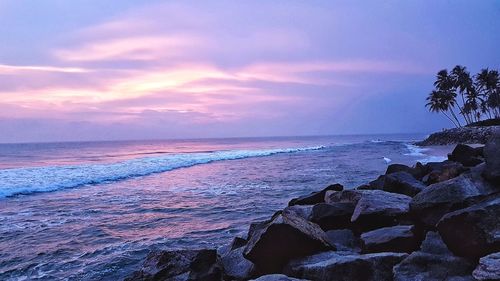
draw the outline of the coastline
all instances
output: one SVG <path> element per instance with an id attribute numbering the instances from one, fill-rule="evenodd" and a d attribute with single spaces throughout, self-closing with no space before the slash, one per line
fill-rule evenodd
<path id="1" fill-rule="evenodd" d="M 425 140 L 414 143 L 419 146 L 448 145 L 456 144 L 460 143 L 469 144 L 484 144 L 493 136 L 495 132 L 500 130 L 500 126 L 485 126 L 481 127 L 465 127 L 448 129 L 438 132 L 432 134 L 428 136 Z"/>
<path id="2" fill-rule="evenodd" d="M 500 243 L 495 235 L 499 224 L 500 210 L 500 170 L 498 162 L 500 158 L 500 134 L 497 133 L 485 147 L 477 146 L 457 145 L 444 162 L 418 163 L 413 167 L 397 164 L 390 164 L 385 174 L 370 182 L 353 189 L 345 189 L 339 184 L 333 184 L 322 190 L 292 200 L 286 208 L 276 213 L 269 220 L 250 224 L 247 237 L 235 237 L 232 243 L 217 249 L 151 252 L 140 269 L 132 274 L 127 280 L 265 280 L 420 280 L 441 280 L 448 277 L 457 280 L 488 280 L 500 277 L 498 270 Z M 434 147 L 437 151 L 445 147 Z"/>

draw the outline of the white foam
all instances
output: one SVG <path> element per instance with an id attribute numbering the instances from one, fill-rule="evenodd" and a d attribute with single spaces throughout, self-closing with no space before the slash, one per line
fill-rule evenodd
<path id="1" fill-rule="evenodd" d="M 405 144 L 406 147 L 409 151 L 409 153 L 405 153 L 404 155 L 411 156 L 425 156 L 425 154 L 423 152 L 430 150 L 427 148 L 423 148 L 415 145 L 409 144 Z"/>
<path id="2" fill-rule="evenodd" d="M 388 164 L 389 163 L 393 161 L 389 158 L 385 157 L 383 157 L 384 161 Z"/>
<path id="3" fill-rule="evenodd" d="M 109 164 L 90 164 L 66 166 L 59 166 L 24 168 L 20 168 L 0 170 L 0 198 L 11 196 L 18 194 L 27 194 L 37 192 L 44 192 L 76 187 L 80 186 L 121 180 L 136 177 L 188 167 L 200 164 L 204 164 L 216 161 L 242 159 L 244 158 L 266 156 L 281 153 L 290 153 L 303 151 L 324 149 L 323 145 L 316 147 L 291 148 L 283 149 L 249 150 L 240 150 L 220 151 L 201 153 L 192 153 L 174 154 L 151 157 L 140 158 Z"/>

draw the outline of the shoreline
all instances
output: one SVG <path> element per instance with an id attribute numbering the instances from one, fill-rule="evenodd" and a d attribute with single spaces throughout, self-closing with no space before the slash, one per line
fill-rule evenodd
<path id="1" fill-rule="evenodd" d="M 457 280 L 489 280 L 480 277 L 486 275 L 500 277 L 498 270 L 490 272 L 487 266 L 498 265 L 500 246 L 499 238 L 491 238 L 498 229 L 500 213 L 500 184 L 499 179 L 500 133 L 484 147 L 457 145 L 445 162 L 418 163 L 413 167 L 397 164 L 389 165 L 385 174 L 366 184 L 353 189 L 345 189 L 339 184 L 333 184 L 320 191 L 291 200 L 288 207 L 278 212 L 268 220 L 250 224 L 247 237 L 235 237 L 232 243 L 217 249 L 166 251 L 151 252 L 140 269 L 125 280 L 250 280 L 352 280 L 414 280 L 421 278 L 428 280 L 439 280 L 453 277 Z M 463 222 L 463 213 L 477 219 Z M 432 248 L 441 249 L 437 253 Z"/>

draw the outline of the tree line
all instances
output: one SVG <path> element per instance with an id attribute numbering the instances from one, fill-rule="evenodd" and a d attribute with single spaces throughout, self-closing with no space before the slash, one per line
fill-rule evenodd
<path id="1" fill-rule="evenodd" d="M 426 107 L 432 112 L 441 112 L 457 127 L 462 127 L 463 122 L 467 125 L 486 119 L 500 118 L 500 76 L 498 70 L 483 69 L 475 75 L 471 76 L 470 72 L 463 66 L 457 65 L 450 72 L 446 69 L 440 70 L 437 74 L 434 84 L 435 89 L 428 95 Z"/>

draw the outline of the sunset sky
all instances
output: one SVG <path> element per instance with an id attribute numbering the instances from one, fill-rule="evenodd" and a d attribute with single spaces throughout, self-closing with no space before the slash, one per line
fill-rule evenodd
<path id="1" fill-rule="evenodd" d="M 172 1 L 0 0 L 0 142 L 12 142 L 251 136 L 346 134 L 361 133 L 431 132 L 451 125 L 444 117 L 426 112 L 424 99 L 432 89 L 434 75 L 439 69 L 461 64 L 476 72 L 483 67 L 500 68 L 500 1 Z"/>

